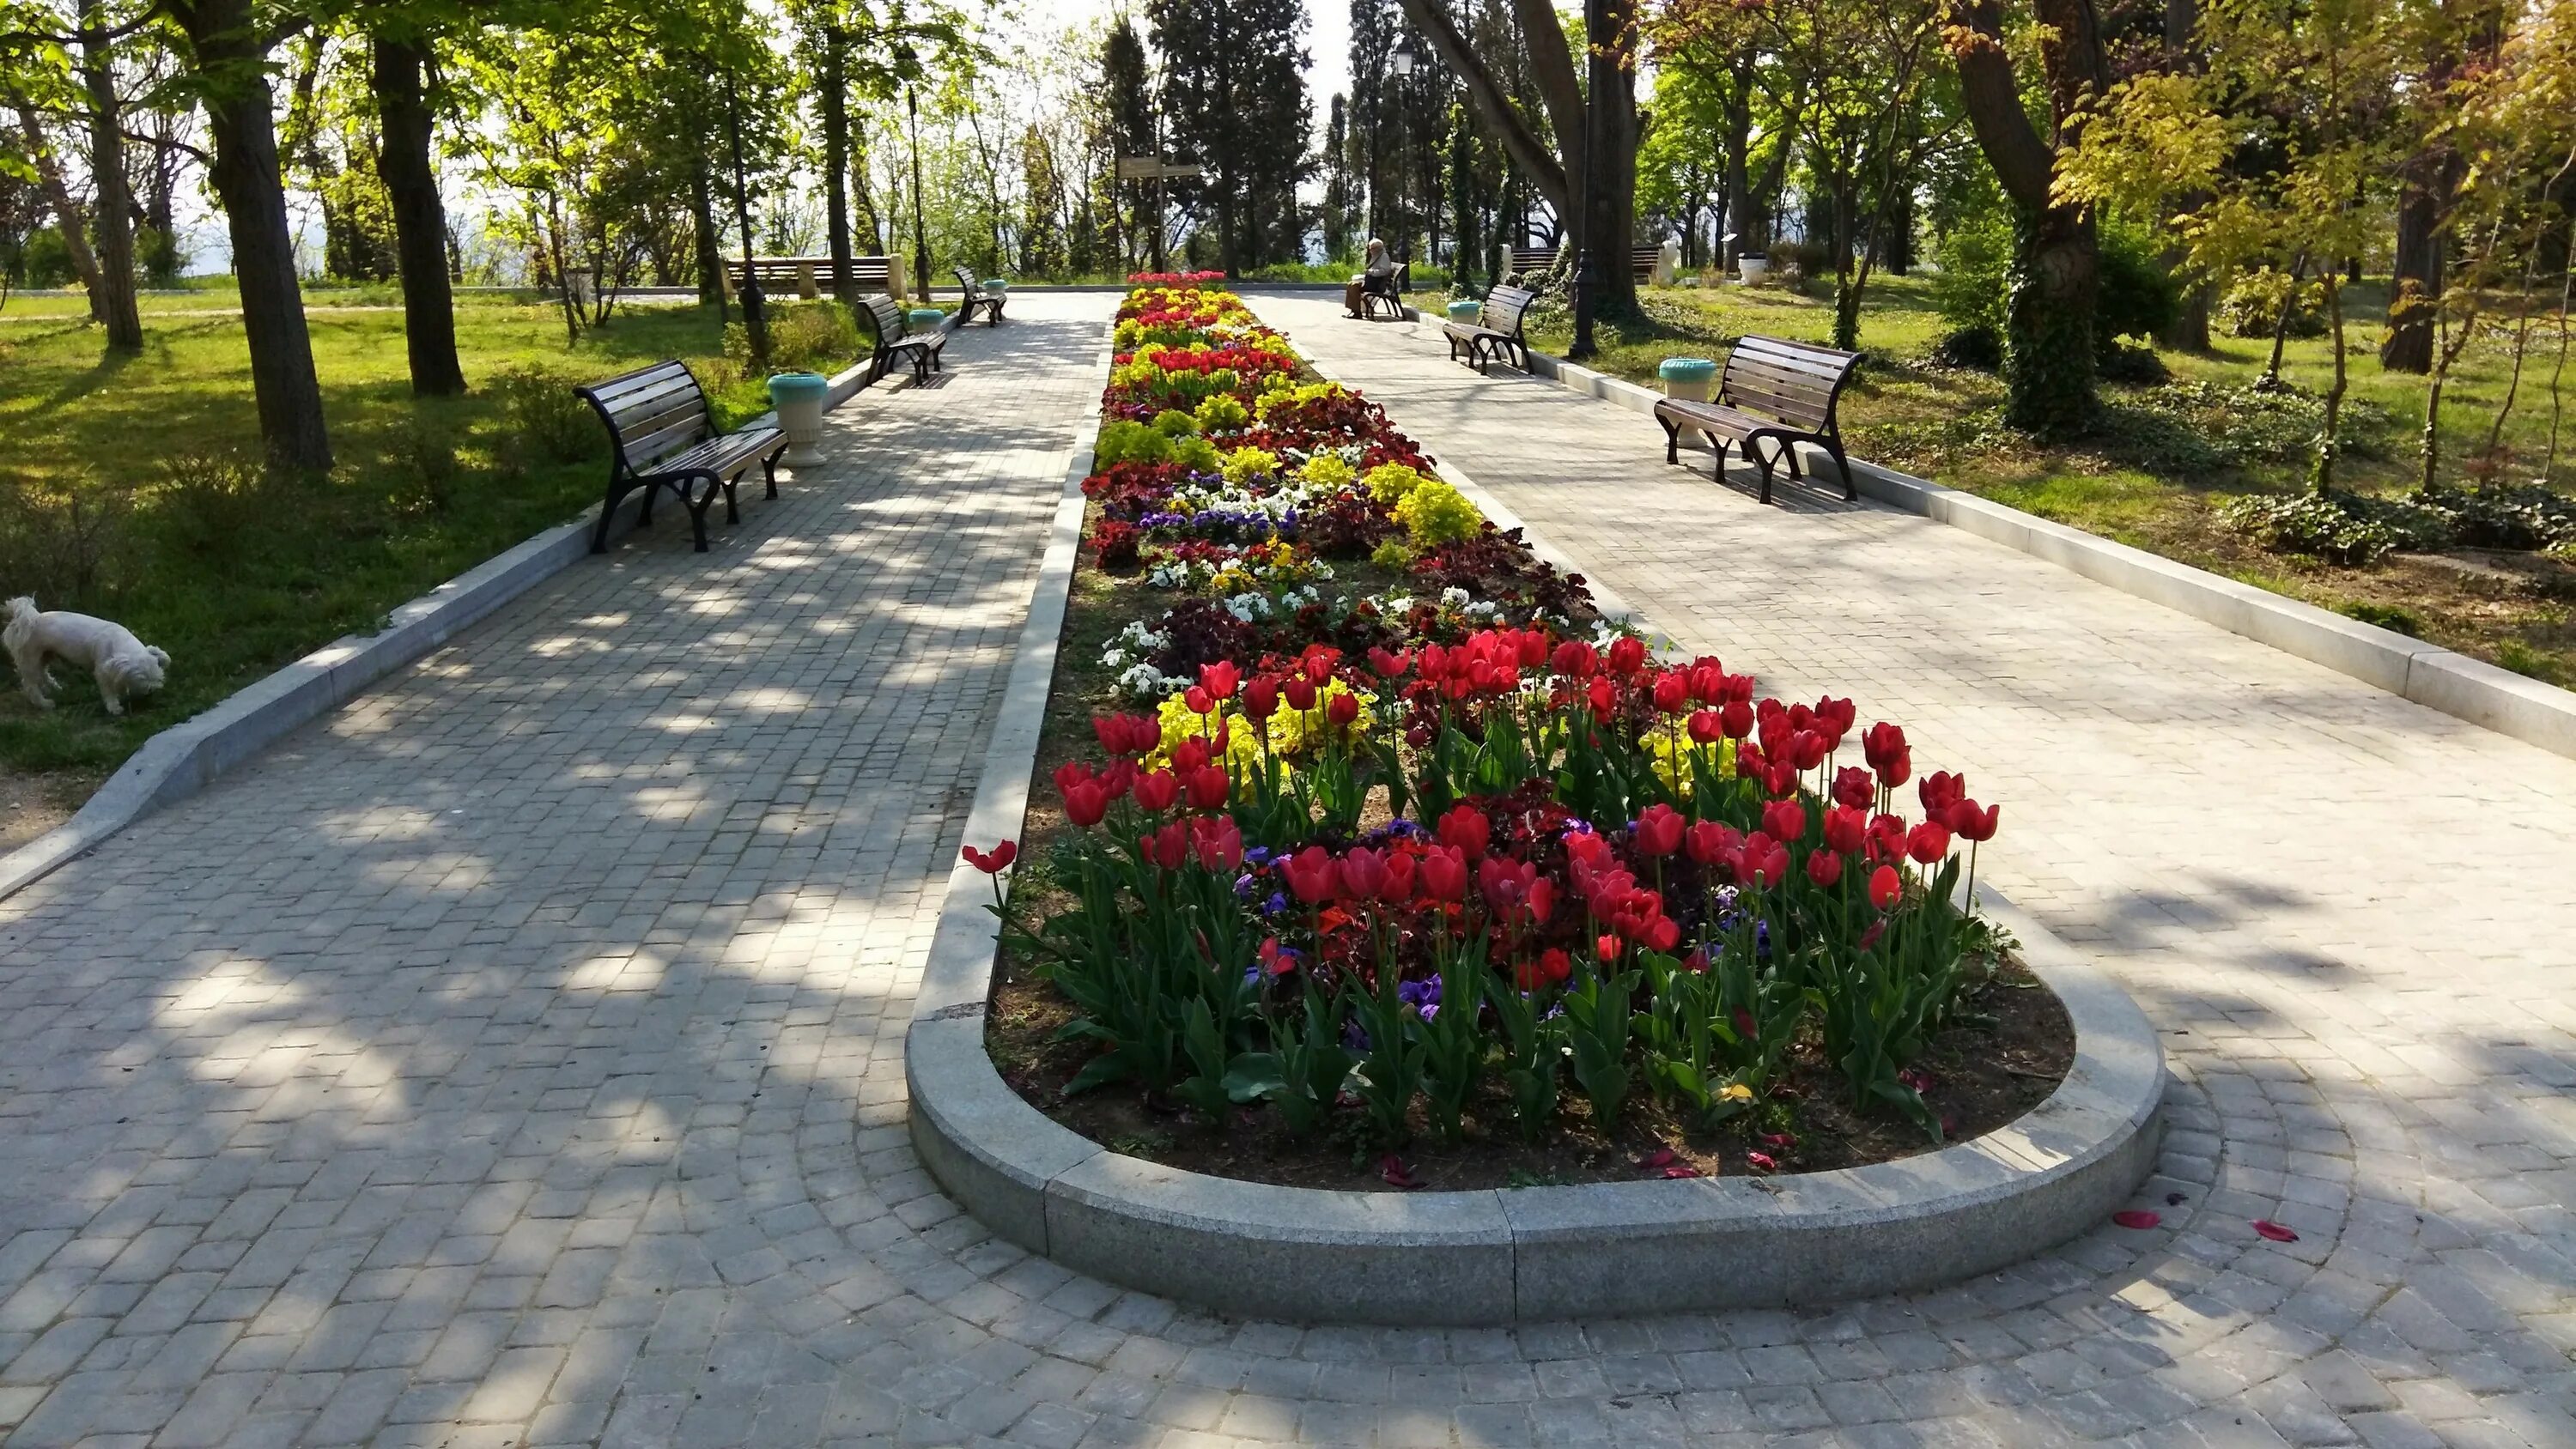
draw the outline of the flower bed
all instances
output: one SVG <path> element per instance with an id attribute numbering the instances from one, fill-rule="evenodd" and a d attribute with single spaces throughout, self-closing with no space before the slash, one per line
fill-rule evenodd
<path id="1" fill-rule="evenodd" d="M 1272 1181 L 1413 1186 L 1426 1159 L 1452 1177 L 1675 1176 L 1840 1166 L 1914 1151 L 2011 1120 L 2046 1096 L 2073 1052 L 2062 1011 L 2004 959 L 1998 935 L 1954 905 L 1999 817 L 1948 773 L 1916 779 L 1901 729 L 1859 723 L 1849 700 L 1782 704 L 1712 658 L 1662 663 L 1641 637 L 1601 621 L 1583 587 L 1492 526 L 1371 403 L 1344 388 L 1301 378 L 1292 351 L 1230 295 L 1195 285 L 1145 285 L 1122 305 L 1065 655 L 1041 753 L 1058 793 L 1031 817 L 1033 849 L 969 853 L 995 873 L 1017 864 L 990 1040 L 1006 1079 L 1039 1107 L 1127 1149 Z"/>

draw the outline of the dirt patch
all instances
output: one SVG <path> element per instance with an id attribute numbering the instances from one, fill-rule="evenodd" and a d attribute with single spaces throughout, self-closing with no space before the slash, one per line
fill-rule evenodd
<path id="1" fill-rule="evenodd" d="M 94 776 L 71 772 L 21 773 L 0 770 L 0 853 L 28 844 L 48 831 L 68 821 L 100 781 Z"/>
<path id="2" fill-rule="evenodd" d="M 1495 1084 L 1470 1108 L 1462 1141 L 1444 1144 L 1421 1132 L 1398 1156 L 1415 1181 L 1428 1188 L 1462 1190 L 1663 1178 L 1683 1168 L 1704 1176 L 1762 1174 L 1747 1156 L 1764 1153 L 1779 1173 L 1824 1171 L 1898 1159 L 1938 1148 L 1919 1127 L 1892 1114 L 1854 1109 L 1847 1086 L 1811 1039 L 1795 1046 L 1766 1101 L 1711 1130 L 1694 1130 L 1642 1095 L 1632 1098 L 1616 1131 L 1603 1134 L 1569 1081 L 1550 1129 L 1532 1141 L 1517 1132 L 1506 1095 Z M 1061 1090 L 1091 1054 L 1084 1045 L 1053 1040 L 1072 1013 L 1062 998 L 1006 961 L 994 992 L 986 1039 L 1002 1076 L 1024 1100 L 1068 1128 L 1121 1153 L 1196 1172 L 1280 1185 L 1349 1190 L 1381 1190 L 1385 1165 L 1356 1108 L 1313 1136 L 1294 1138 L 1263 1108 L 1244 1108 L 1222 1127 L 1173 1104 L 1115 1085 L 1067 1099 Z M 2073 1027 L 2057 998 L 2019 965 L 2008 962 L 1983 985 L 1962 995 L 1962 1022 L 1937 1035 L 1915 1065 L 1930 1079 L 1923 1092 L 1953 1142 L 1981 1136 L 2028 1114 L 2052 1093 L 2073 1063 Z"/>

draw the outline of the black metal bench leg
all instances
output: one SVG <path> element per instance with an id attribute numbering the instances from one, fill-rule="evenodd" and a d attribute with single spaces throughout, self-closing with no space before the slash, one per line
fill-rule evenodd
<path id="1" fill-rule="evenodd" d="M 1794 480 L 1801 480 L 1805 477 L 1795 441 L 1784 439 L 1777 444 L 1781 455 L 1785 460 L 1789 476 Z"/>
<path id="2" fill-rule="evenodd" d="M 1667 465 L 1678 465 L 1678 425 L 1670 419 L 1657 414 L 1657 420 L 1667 435 L 1668 440 L 1667 453 Z"/>
<path id="3" fill-rule="evenodd" d="M 708 486 L 702 496 L 692 498 L 686 478 L 682 480 L 677 486 L 690 514 L 693 527 L 694 551 L 702 553 L 710 551 L 706 523 L 706 515 L 722 487 L 721 482 L 712 475 L 700 475 L 705 477 Z"/>
<path id="4" fill-rule="evenodd" d="M 1853 501 L 1857 499 L 1856 483 L 1844 450 L 1839 441 L 1828 439 L 1824 445 L 1834 460 L 1845 487 L 1845 501 Z"/>
<path id="5" fill-rule="evenodd" d="M 1748 439 L 1745 443 L 1745 450 L 1759 468 L 1760 476 L 1758 502 L 1768 506 L 1772 501 L 1772 485 L 1775 462 L 1763 454 L 1753 440 Z"/>
<path id="6" fill-rule="evenodd" d="M 773 453 L 763 458 L 762 463 L 764 469 L 767 499 L 774 500 L 778 497 L 778 492 L 775 474 L 775 470 L 780 454 Z"/>
<path id="7" fill-rule="evenodd" d="M 736 483 L 738 475 L 734 477 L 726 477 L 722 483 L 722 491 L 726 503 L 728 524 L 740 524 Z"/>
<path id="8" fill-rule="evenodd" d="M 603 553 L 607 551 L 609 526 L 616 509 L 629 489 L 611 485 L 594 532 L 591 548 L 591 553 Z M 645 499 L 649 505 L 651 491 L 648 487 Z"/>

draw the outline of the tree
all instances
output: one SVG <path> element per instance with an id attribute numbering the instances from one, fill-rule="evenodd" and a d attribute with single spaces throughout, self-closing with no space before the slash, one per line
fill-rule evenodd
<path id="1" fill-rule="evenodd" d="M 1300 44 L 1307 26 L 1302 0 L 1149 0 L 1146 12 L 1163 65 L 1162 105 L 1174 150 L 1203 164 L 1206 175 L 1193 190 L 1213 214 L 1219 263 L 1231 275 L 1298 255 L 1304 230 L 1295 192 L 1316 164 L 1306 148 L 1312 109 L 1303 80 L 1310 60 Z"/>
<path id="2" fill-rule="evenodd" d="M 1123 12 L 1115 19 L 1103 41 L 1100 54 L 1101 90 L 1106 99 L 1105 121 L 1112 158 L 1127 156 L 1160 156 L 1160 143 L 1146 51 L 1130 19 Z M 1122 267 L 1146 260 L 1149 254 L 1159 266 L 1162 242 L 1159 235 L 1153 237 L 1149 252 L 1136 246 L 1137 234 L 1160 223 L 1147 220 L 1142 204 L 1130 201 L 1113 208 L 1113 229 L 1117 234 Z M 1113 194 L 1128 194 L 1145 184 L 1118 181 L 1113 171 Z"/>
<path id="3" fill-rule="evenodd" d="M 405 313 L 407 363 L 413 392 L 424 397 L 460 394 L 466 387 L 458 355 L 446 254 L 447 223 L 432 158 L 434 105 L 427 85 L 433 57 L 428 40 L 389 15 L 379 19 L 371 41 L 369 79 L 378 110 L 381 145 L 376 161 L 389 199 Z"/>
<path id="4" fill-rule="evenodd" d="M 1358 220 L 1357 194 L 1358 180 L 1352 165 L 1348 96 L 1337 92 L 1330 98 L 1322 161 L 1325 180 L 1321 214 L 1322 247 L 1327 258 L 1336 259 L 1353 256 L 1357 250 L 1354 233 Z"/>
<path id="5" fill-rule="evenodd" d="M 1614 315 L 1635 311 L 1635 289 L 1628 254 L 1634 231 L 1636 158 L 1640 132 L 1634 89 L 1639 38 L 1636 0 L 1589 0 L 1601 33 L 1586 32 L 1588 78 L 1579 78 L 1563 26 L 1547 0 L 1512 0 L 1513 15 L 1555 150 L 1439 0 L 1399 0 L 1406 16 L 1460 79 L 1477 116 L 1503 146 L 1513 165 L 1561 217 L 1574 215 L 1578 196 L 1590 202 L 1580 228 L 1585 259 L 1599 283 L 1599 309 Z M 1587 155 L 1596 166 L 1598 185 L 1585 186 Z"/>
<path id="6" fill-rule="evenodd" d="M 2006 419 L 2017 428 L 2041 434 L 2072 432 L 2091 422 L 2096 407 L 2094 326 L 2099 270 L 2096 230 L 2091 207 L 2055 194 L 2057 162 L 2078 144 L 2090 105 L 2109 87 L 2100 24 L 2092 0 L 2032 0 L 2039 31 L 2038 51 L 2053 133 L 2043 138 L 2024 106 L 2021 81 L 2006 42 L 2000 0 L 1965 0 L 1954 7 L 1944 36 L 1960 78 L 1964 108 L 1981 148 L 2015 213 L 2015 244 L 2005 338 Z"/>
<path id="7" fill-rule="evenodd" d="M 266 71 L 267 55 L 281 20 L 262 0 L 165 0 L 160 9 L 173 24 L 187 67 L 181 82 L 203 104 L 213 145 L 209 174 L 225 214 L 239 290 L 257 414 L 268 463 L 274 469 L 318 473 L 330 470 L 332 454 L 301 296 Z"/>

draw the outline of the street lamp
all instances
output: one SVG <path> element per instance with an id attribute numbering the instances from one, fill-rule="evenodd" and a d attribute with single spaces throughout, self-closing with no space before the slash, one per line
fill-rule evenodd
<path id="1" fill-rule="evenodd" d="M 930 296 L 929 261 L 923 205 L 921 167 L 918 131 L 917 85 L 908 85 L 906 90 L 908 118 L 910 127 L 911 173 L 916 240 L 915 257 L 915 284 L 920 288 L 920 300 L 926 304 Z"/>
<path id="2" fill-rule="evenodd" d="M 1567 356 L 1575 361 L 1595 357 L 1594 314 L 1603 280 L 1596 265 L 1593 210 L 1597 165 L 1598 108 L 1607 104 L 1618 77 L 1607 44 L 1590 43 L 1589 92 L 1583 116 L 1583 134 L 1581 138 L 1582 173 L 1577 191 L 1573 235 L 1577 262 L 1571 279 L 1573 335 Z M 1585 0 L 1586 37 L 1604 37 L 1610 33 L 1605 0 Z"/>

